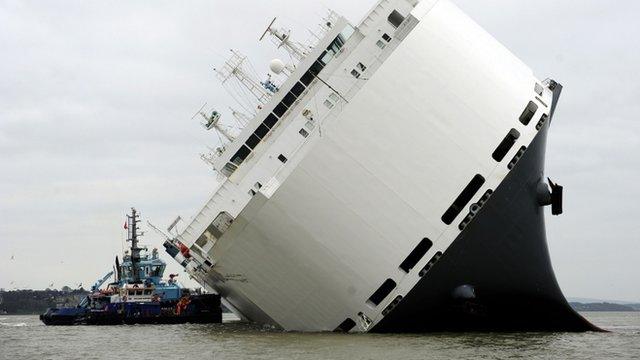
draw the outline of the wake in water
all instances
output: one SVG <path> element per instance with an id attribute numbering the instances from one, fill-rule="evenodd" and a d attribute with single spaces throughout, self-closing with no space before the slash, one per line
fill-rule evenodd
<path id="1" fill-rule="evenodd" d="M 0 322 L 0 326 L 13 327 L 23 327 L 28 326 L 27 324 L 23 322 L 19 323 L 12 323 Z M 4 320 L 3 318 L 2 320 Z"/>

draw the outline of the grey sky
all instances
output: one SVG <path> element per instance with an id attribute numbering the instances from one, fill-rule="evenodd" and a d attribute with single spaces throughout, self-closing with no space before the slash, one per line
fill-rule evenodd
<path id="1" fill-rule="evenodd" d="M 222 61 L 232 46 L 248 54 L 258 71 L 266 74 L 268 60 L 282 56 L 267 42 L 257 44 L 257 38 L 274 15 L 303 39 L 308 37 L 305 29 L 318 23 L 327 6 L 358 22 L 375 0 L 325 0 L 321 3 L 289 0 L 263 1 L 194 1 L 190 2 L 160 1 L 0 1 L 0 288 L 44 287 L 91 283 L 109 269 L 113 256 L 121 251 L 124 215 L 130 206 L 137 206 L 144 218 L 164 227 L 178 214 L 189 219 L 212 193 L 215 178 L 197 156 L 216 139 L 189 119 L 205 101 L 223 110 L 232 103 L 220 89 L 210 68 Z M 640 301 L 640 247 L 638 213 L 640 162 L 640 126 L 636 114 L 640 113 L 640 52 L 638 48 L 640 3 L 635 1 L 563 1 L 459 0 L 455 2 L 542 77 L 552 76 L 566 86 L 551 132 L 547 154 L 548 176 L 565 186 L 565 215 L 547 219 L 549 246 L 556 274 L 566 295 Z M 149 230 L 146 243 L 160 247 L 161 238 Z"/>

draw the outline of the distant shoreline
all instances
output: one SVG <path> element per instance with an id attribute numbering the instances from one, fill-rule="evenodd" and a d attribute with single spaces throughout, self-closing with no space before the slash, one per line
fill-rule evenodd
<path id="1" fill-rule="evenodd" d="M 575 310 L 581 312 L 636 312 L 640 311 L 640 304 L 618 304 L 605 302 L 589 303 L 570 302 L 571 307 Z"/>
<path id="2" fill-rule="evenodd" d="M 80 300 L 88 294 L 87 290 L 81 289 L 72 290 L 66 286 L 64 290 L 14 290 L 8 291 L 4 290 L 0 290 L 0 316 L 5 315 L 37 315 L 45 312 L 47 308 L 61 306 L 76 306 Z M 634 304 L 623 304 L 607 302 L 578 302 L 574 301 L 569 303 L 573 309 L 579 312 L 640 312 L 640 303 Z"/>

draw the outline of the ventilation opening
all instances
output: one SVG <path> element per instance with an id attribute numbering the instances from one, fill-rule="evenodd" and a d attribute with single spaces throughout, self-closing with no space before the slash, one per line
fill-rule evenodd
<path id="1" fill-rule="evenodd" d="M 387 279 L 370 297 L 366 302 L 370 304 L 376 306 L 380 304 L 391 292 L 396 286 L 396 282 L 391 279 Z"/>
<path id="2" fill-rule="evenodd" d="M 382 315 L 385 316 L 393 310 L 400 302 L 403 298 L 400 294 L 382 311 Z"/>
<path id="3" fill-rule="evenodd" d="M 414 249 L 401 264 L 399 267 L 405 272 L 409 273 L 412 268 L 420 261 L 432 246 L 434 244 L 428 238 L 424 238 Z"/>
<path id="4" fill-rule="evenodd" d="M 335 332 L 348 332 L 356 325 L 355 321 L 350 318 L 346 318 L 334 331 Z"/>
<path id="5" fill-rule="evenodd" d="M 471 181 L 464 189 L 461 193 L 456 199 L 450 207 L 444 214 L 441 219 L 445 224 L 450 225 L 460 213 L 466 205 L 473 197 L 481 187 L 484 183 L 486 179 L 477 173 Z"/>
<path id="6" fill-rule="evenodd" d="M 493 193 L 494 190 L 488 189 L 485 193 L 480 199 L 477 203 L 471 205 L 469 213 L 465 218 L 459 225 L 459 230 L 464 230 L 466 227 L 473 219 L 479 212 L 483 207 L 484 205 L 489 199 Z"/>
<path id="7" fill-rule="evenodd" d="M 442 256 L 442 252 L 437 252 L 419 273 L 419 276 L 422 277 L 427 274 L 428 271 L 432 269 L 435 264 L 436 263 L 437 263 Z"/>
<path id="8" fill-rule="evenodd" d="M 525 126 L 528 125 L 531 120 L 535 114 L 538 108 L 538 106 L 533 102 L 531 100 L 521 115 L 519 119 L 521 123 L 525 125 Z"/>
<path id="9" fill-rule="evenodd" d="M 548 120 L 548 116 L 547 114 L 543 114 L 540 119 L 536 126 L 536 130 L 540 130 L 544 125 L 547 120 Z"/>
<path id="10" fill-rule="evenodd" d="M 515 144 L 517 140 L 520 136 L 520 133 L 515 129 L 511 129 L 511 130 L 495 150 L 492 155 L 493 159 L 500 163 L 506 155 Z"/>
<path id="11" fill-rule="evenodd" d="M 389 35 L 385 33 L 385 35 L 384 33 L 382 37 L 386 42 L 390 42 L 392 39 L 390 35 L 389 37 Z"/>
<path id="12" fill-rule="evenodd" d="M 524 154 L 525 153 L 527 148 L 524 146 L 522 146 L 507 166 L 509 170 L 512 170 L 520 159 Z"/>
<path id="13" fill-rule="evenodd" d="M 278 157 L 278 161 L 279 159 L 282 163 L 286 163 L 287 162 L 287 158 L 283 155 L 281 153 Z"/>
<path id="14" fill-rule="evenodd" d="M 405 17 L 396 10 L 395 10 L 389 15 L 388 19 L 389 23 L 395 27 L 396 28 L 404 21 Z"/>

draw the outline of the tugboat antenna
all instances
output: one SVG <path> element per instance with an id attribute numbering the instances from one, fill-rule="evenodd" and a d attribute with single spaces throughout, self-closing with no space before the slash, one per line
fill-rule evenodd
<path id="1" fill-rule="evenodd" d="M 133 283 L 141 283 L 140 274 L 140 270 L 139 266 L 140 258 L 140 252 L 142 249 L 138 247 L 138 229 L 139 215 L 135 208 L 131 208 L 131 216 L 127 215 L 129 225 L 128 227 L 129 234 L 129 238 L 126 240 L 131 242 L 131 255 L 132 271 Z"/>

